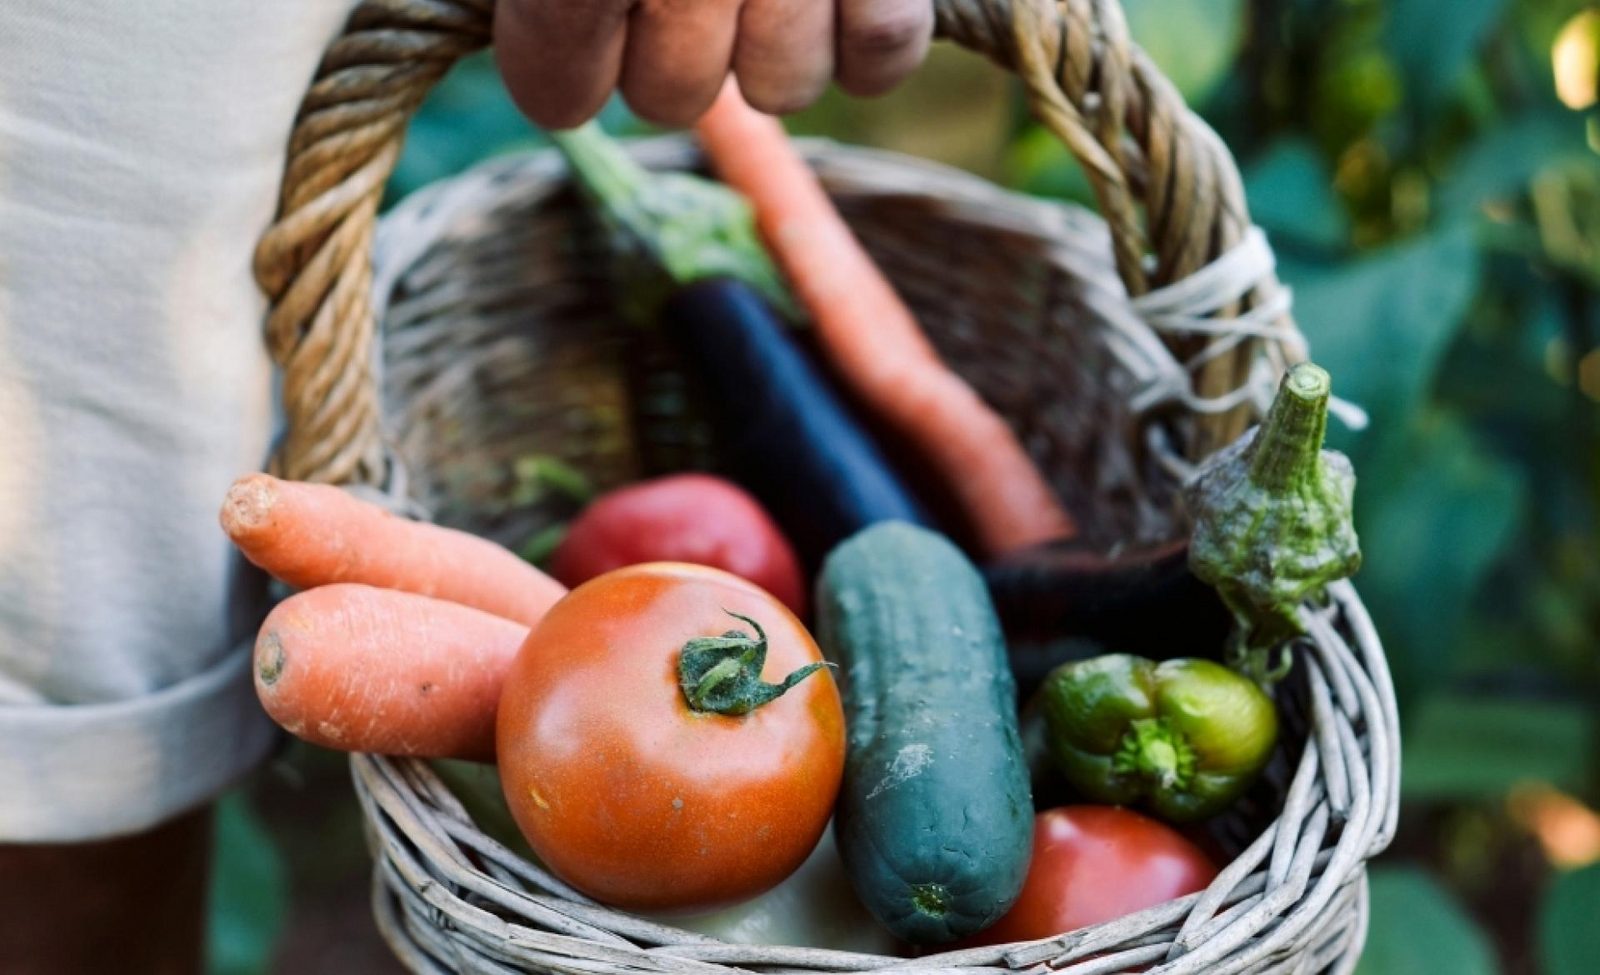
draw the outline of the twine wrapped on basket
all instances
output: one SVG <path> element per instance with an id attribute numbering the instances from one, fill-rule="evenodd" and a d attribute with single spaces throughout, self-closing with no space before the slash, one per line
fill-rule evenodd
<path id="1" fill-rule="evenodd" d="M 278 217 L 256 252 L 256 277 L 271 300 L 267 345 L 282 370 L 287 426 L 273 464 L 279 475 L 369 490 L 397 508 L 517 545 L 574 505 L 529 477 L 527 460 L 551 459 L 578 469 L 599 489 L 706 460 L 716 445 L 682 406 L 681 376 L 669 351 L 621 323 L 588 218 L 553 152 L 500 159 L 410 196 L 378 224 L 378 205 L 412 111 L 453 62 L 488 43 L 492 0 L 365 0 L 324 59 L 294 128 Z M 1097 192 L 1100 214 L 1002 191 L 974 177 L 900 156 L 808 141 L 801 147 L 839 207 L 951 364 L 1010 422 L 1093 541 L 1108 545 L 1170 540 L 1184 530 L 1175 490 L 1194 465 L 1260 419 L 1284 368 L 1306 355 L 1264 236 L 1250 223 L 1236 166 L 1224 146 L 1131 41 L 1115 0 L 936 0 L 938 33 L 1019 74 L 1038 117 L 1079 159 Z M 351 761 L 375 856 L 374 905 L 381 931 L 413 970 L 572 973 L 799 971 L 1270 973 L 1350 972 L 1364 942 L 1368 907 L 1364 864 L 1392 839 L 1398 807 L 1398 720 L 1383 648 L 1353 587 L 1336 583 L 1326 605 L 1305 605 L 1293 677 L 1278 689 L 1283 739 L 1261 785 L 1211 829 L 1234 858 L 1206 891 L 1047 941 L 899 959 L 800 947 L 732 945 L 596 905 L 485 834 L 425 762 L 364 755 Z M 632 147 L 653 168 L 698 168 L 694 145 L 675 136 Z"/>

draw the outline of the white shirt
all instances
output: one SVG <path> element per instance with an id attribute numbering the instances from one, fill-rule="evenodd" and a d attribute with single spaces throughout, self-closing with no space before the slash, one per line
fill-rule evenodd
<path id="1" fill-rule="evenodd" d="M 253 246 L 274 212 L 285 147 L 295 111 L 322 52 L 353 4 L 348 0 L 0 0 L 0 841 L 78 840 L 141 829 L 208 798 L 259 760 L 273 739 L 251 691 L 246 653 L 259 601 L 230 595 L 231 550 L 216 524 L 221 498 L 233 477 L 263 465 L 272 431 L 271 370 L 260 339 L 264 304 L 249 272 Z"/>

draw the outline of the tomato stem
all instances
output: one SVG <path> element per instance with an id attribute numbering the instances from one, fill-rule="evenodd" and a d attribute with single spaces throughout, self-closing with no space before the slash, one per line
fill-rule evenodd
<path id="1" fill-rule="evenodd" d="M 680 653 L 678 666 L 680 687 L 692 710 L 732 716 L 743 715 L 777 698 L 814 672 L 831 665 L 821 662 L 806 665 L 789 674 L 781 684 L 771 684 L 760 679 L 768 648 L 765 632 L 754 619 L 725 610 L 731 616 L 754 627 L 755 637 L 741 630 L 729 630 L 719 637 L 702 637 L 689 640 Z"/>

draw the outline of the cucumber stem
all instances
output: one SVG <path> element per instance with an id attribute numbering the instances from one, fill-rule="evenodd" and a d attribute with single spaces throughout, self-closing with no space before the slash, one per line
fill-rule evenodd
<path id="1" fill-rule="evenodd" d="M 796 318 L 794 303 L 760 240 L 751 209 L 742 196 L 719 183 L 683 173 L 655 173 L 641 166 L 593 121 L 577 128 L 549 133 L 552 140 L 564 156 L 578 185 L 599 215 L 613 253 L 613 275 L 618 279 L 624 312 L 637 321 L 653 322 L 662 302 L 676 289 L 698 281 L 721 278 L 737 280 L 752 288 L 785 317 Z"/>
<path id="2" fill-rule="evenodd" d="M 949 912 L 951 899 L 949 890 L 942 884 L 935 883 L 913 884 L 911 900 L 913 907 L 921 914 L 934 919 L 942 919 Z"/>
<path id="3" fill-rule="evenodd" d="M 702 637 L 689 640 L 680 653 L 678 667 L 680 687 L 691 710 L 733 716 L 743 715 L 775 699 L 815 672 L 830 665 L 820 662 L 804 666 L 789 674 L 780 685 L 760 680 L 769 645 L 764 630 L 751 618 L 725 610 L 729 615 L 750 625 L 756 631 L 754 637 L 740 630 L 729 630 L 719 637 Z"/>

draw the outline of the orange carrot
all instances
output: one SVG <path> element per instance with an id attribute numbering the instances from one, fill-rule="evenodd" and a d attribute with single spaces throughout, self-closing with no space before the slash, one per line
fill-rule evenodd
<path id="1" fill-rule="evenodd" d="M 261 626 L 254 652 L 254 684 L 264 708 L 278 724 L 302 739 L 327 748 L 397 755 L 491 760 L 494 754 L 495 720 L 500 693 L 509 668 L 529 631 L 526 626 L 462 605 L 403 592 L 343 582 L 306 590 L 279 602 Z"/>
<path id="2" fill-rule="evenodd" d="M 942 361 L 908 309 L 833 207 L 819 182 L 789 142 L 779 121 L 747 107 L 731 79 L 712 108 L 696 125 L 698 135 L 719 177 L 750 199 L 764 237 L 813 320 L 817 336 L 837 369 L 859 398 L 922 456 L 950 487 L 990 556 L 1073 534 L 1072 520 L 1004 420 Z"/>
<path id="3" fill-rule="evenodd" d="M 304 589 L 346 581 L 447 599 L 532 627 L 567 589 L 501 546 L 471 534 L 395 516 L 334 486 L 280 480 L 264 473 L 239 478 L 228 492 L 220 517 L 222 528 L 250 561 L 291 586 Z"/>

